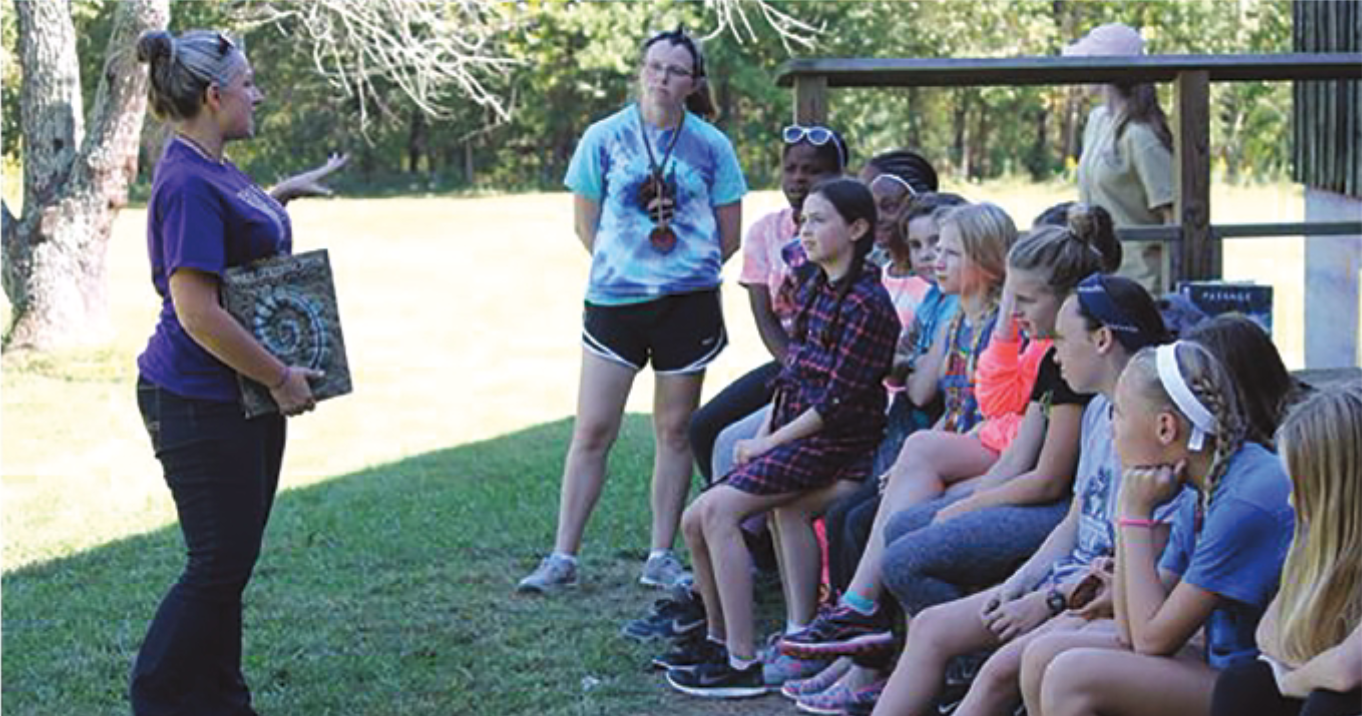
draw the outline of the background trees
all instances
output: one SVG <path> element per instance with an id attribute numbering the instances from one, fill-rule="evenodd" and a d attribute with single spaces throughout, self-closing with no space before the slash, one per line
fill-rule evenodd
<path id="1" fill-rule="evenodd" d="M 242 34 L 268 95 L 257 140 L 233 148 L 234 159 L 265 181 L 323 159 L 329 151 L 350 150 L 357 159 L 340 183 L 349 190 L 395 192 L 480 188 L 509 191 L 558 187 L 576 139 L 587 124 L 628 100 L 638 43 L 652 32 L 682 22 L 702 35 L 714 32 L 720 16 L 710 3 L 519 2 L 513 3 L 450 2 L 451 9 L 465 27 L 475 18 L 483 55 L 502 61 L 469 68 L 484 101 L 471 100 L 460 84 L 425 72 L 427 95 L 418 102 L 371 58 L 362 92 L 353 82 L 359 54 L 319 55 L 317 35 L 337 35 L 343 26 L 335 11 L 356 4 L 381 8 L 394 2 L 220 0 L 174 3 L 171 28 L 220 27 Z M 1153 53 L 1289 52 L 1290 0 L 1160 0 L 1081 2 L 1070 0 L 869 0 L 854 2 L 769 1 L 769 5 L 821 30 L 810 46 L 782 42 L 778 32 L 749 6 L 750 32 L 740 24 L 707 39 L 706 51 L 724 129 L 733 137 L 745 168 L 756 185 L 770 185 L 779 147 L 774 134 L 791 117 L 791 93 L 774 86 L 775 69 L 792 56 L 974 57 L 1057 54 L 1062 45 L 1097 23 L 1118 20 L 1142 27 Z M 847 134 L 858 157 L 898 145 L 918 147 L 949 173 L 981 179 L 1013 173 L 1042 179 L 1064 172 L 1066 159 L 1075 155 L 1088 99 L 1073 88 L 998 88 L 838 91 L 829 120 Z M 1213 88 L 1218 115 L 1211 134 L 1219 167 L 1230 180 L 1284 177 L 1289 154 L 1289 84 L 1217 83 Z M 97 73 L 118 3 L 111 0 L 72 0 L 83 77 Z M 4 101 L 3 153 L 12 162 L 22 154 L 15 101 Z M 157 144 L 146 140 L 137 187 L 144 186 Z M 13 62 L 5 62 L 4 100 L 16 98 Z M 413 27 L 416 39 L 439 37 L 438 27 Z M 15 33 L 5 29 L 5 51 L 13 54 Z M 438 103 L 438 116 L 423 111 L 422 103 Z M 87 107 L 94 87 L 86 82 Z"/>
<path id="2" fill-rule="evenodd" d="M 773 85 L 778 64 L 794 56 L 971 57 L 1057 54 L 1063 45 L 1098 23 L 1119 20 L 1142 28 L 1152 53 L 1283 52 L 1290 50 L 1290 0 L 1082 0 L 862 0 L 854 2 L 727 0 L 627 3 L 464 0 L 183 0 L 174 2 L 170 28 L 218 27 L 242 36 L 268 98 L 258 115 L 259 137 L 231 148 L 233 160 L 265 184 L 342 150 L 353 154 L 351 168 L 334 183 L 349 193 L 404 193 L 462 189 L 508 191 L 558 188 L 577 139 L 588 124 L 629 100 L 640 41 L 653 32 L 682 23 L 702 35 L 720 117 L 753 186 L 773 186 L 780 148 L 776 132 L 791 118 L 791 93 Z M 144 85 L 127 71 L 136 28 L 165 22 L 167 0 L 14 0 L 0 17 L 3 93 L 0 103 L 0 154 L 4 158 L 6 199 L 15 202 L 18 166 L 46 190 L 26 192 L 22 217 L 5 216 L 5 286 L 17 317 L 5 344 L 41 346 L 98 339 L 103 229 L 122 200 L 121 177 L 133 165 L 82 135 L 83 112 L 107 86 L 123 112 L 140 116 Z M 975 180 L 1015 174 L 1041 180 L 1065 173 L 1076 154 L 1089 99 L 1078 88 L 992 87 L 955 89 L 841 90 L 834 95 L 829 119 L 851 142 L 853 166 L 880 150 L 906 145 L 924 153 L 947 175 Z M 1290 149 L 1289 84 L 1217 83 L 1211 88 L 1217 113 L 1211 135 L 1217 166 L 1229 180 L 1285 177 Z M 99 175 L 113 202 L 86 201 L 80 215 L 94 233 L 59 251 L 63 275 L 80 277 L 66 297 L 34 312 L 35 285 L 62 288 L 63 281 L 31 281 L 42 255 L 38 208 Z M 142 132 L 131 196 L 145 196 L 165 130 L 152 122 Z M 26 57 L 22 19 L 37 15 L 54 18 L 31 26 L 45 34 L 64 27 L 59 55 Z M 46 100 L 51 120 L 32 117 L 23 71 L 34 66 L 44 86 L 61 89 L 63 99 Z M 53 156 L 47 131 L 64 130 L 63 149 Z M 109 128 L 93 115 L 87 126 Z"/>

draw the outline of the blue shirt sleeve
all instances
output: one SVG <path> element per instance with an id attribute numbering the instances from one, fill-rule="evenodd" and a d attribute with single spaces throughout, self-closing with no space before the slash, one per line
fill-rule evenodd
<path id="1" fill-rule="evenodd" d="M 717 154 L 715 179 L 711 192 L 711 205 L 716 206 L 723 206 L 739 201 L 747 191 L 745 179 L 731 143 L 727 138 L 720 133 L 715 148 Z"/>
<path id="2" fill-rule="evenodd" d="M 222 203 L 208 182 L 198 176 L 190 175 L 185 178 L 179 187 L 164 194 L 160 224 L 162 233 L 161 257 L 162 267 L 167 278 L 180 268 L 189 268 L 221 276 L 227 265 L 226 220 Z"/>
<path id="3" fill-rule="evenodd" d="M 1289 543 L 1290 533 L 1284 534 L 1279 520 L 1260 507 L 1233 498 L 1216 508 L 1208 518 L 1188 568 L 1183 576 L 1184 580 L 1205 590 L 1248 604 L 1266 604 L 1277 587 L 1285 544 Z"/>
<path id="4" fill-rule="evenodd" d="M 564 181 L 565 186 L 574 192 L 598 203 L 602 201 L 604 194 L 604 182 L 606 155 L 602 142 L 603 131 L 599 123 L 589 127 L 578 144 L 569 165 Z"/>

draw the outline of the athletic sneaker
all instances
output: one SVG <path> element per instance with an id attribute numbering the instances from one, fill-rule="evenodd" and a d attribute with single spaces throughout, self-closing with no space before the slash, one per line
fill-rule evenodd
<path id="1" fill-rule="evenodd" d="M 655 601 L 647 616 L 627 622 L 621 630 L 623 636 L 642 642 L 664 639 L 677 639 L 703 627 L 706 623 L 706 616 L 702 600 L 686 586 L 672 588 L 673 596 Z"/>
<path id="2" fill-rule="evenodd" d="M 876 610 L 870 615 L 862 614 L 848 606 L 841 606 L 825 614 L 820 614 L 808 628 L 783 639 L 780 645 L 782 653 L 802 658 L 824 658 L 843 655 L 859 655 L 891 649 L 893 644 L 893 636 L 886 610 L 877 605 Z"/>
<path id="3" fill-rule="evenodd" d="M 837 684 L 820 693 L 812 694 L 796 701 L 796 709 L 806 713 L 838 716 L 854 709 L 858 711 L 868 705 L 873 711 L 873 706 L 885 687 L 886 681 L 882 679 L 872 684 L 858 689 L 852 689 L 842 684 Z"/>
<path id="4" fill-rule="evenodd" d="M 667 674 L 667 682 L 677 690 L 697 697 L 728 699 L 756 697 L 767 693 L 768 688 L 763 679 L 761 664 L 755 661 L 743 670 L 734 669 L 726 658 L 720 662 L 705 664 L 691 671 L 670 670 Z"/>
<path id="5" fill-rule="evenodd" d="M 704 664 L 727 663 L 728 656 L 726 647 L 709 639 L 705 633 L 701 631 L 685 638 L 675 645 L 674 648 L 659 656 L 653 658 L 651 662 L 654 667 L 675 671 L 692 671 Z"/>
<path id="6" fill-rule="evenodd" d="M 832 661 L 828 659 L 802 659 L 786 655 L 774 650 L 770 655 L 764 655 L 761 659 L 763 667 L 763 676 L 766 684 L 777 688 L 790 681 L 811 677 L 825 670 Z"/>
<path id="7" fill-rule="evenodd" d="M 833 662 L 826 668 L 816 674 L 806 678 L 787 681 L 781 686 L 780 692 L 782 696 L 796 701 L 803 697 L 823 692 L 830 688 L 844 675 L 850 670 L 852 663 L 851 659 L 839 658 Z"/>
<path id="8" fill-rule="evenodd" d="M 517 591 L 523 593 L 549 594 L 563 589 L 577 586 L 577 572 L 576 563 L 560 555 L 552 554 L 543 559 L 535 570 L 519 582 Z"/>
<path id="9" fill-rule="evenodd" d="M 670 551 L 666 551 L 649 557 L 645 563 L 639 581 L 643 585 L 652 587 L 671 588 L 685 581 L 690 580 L 691 576 L 686 570 L 675 554 Z"/>

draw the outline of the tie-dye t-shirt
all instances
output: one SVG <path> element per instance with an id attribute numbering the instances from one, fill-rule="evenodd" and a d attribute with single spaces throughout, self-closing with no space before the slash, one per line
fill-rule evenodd
<path id="1" fill-rule="evenodd" d="M 748 190 L 731 143 L 720 131 L 696 115 L 687 112 L 673 151 L 664 168 L 665 176 L 677 187 L 675 212 L 670 224 L 677 237 L 676 246 L 664 253 L 653 246 L 648 236 L 656 225 L 639 203 L 639 190 L 650 174 L 649 154 L 643 139 L 645 130 L 655 161 L 660 166 L 675 130 L 644 127 L 637 104 L 632 104 L 589 127 L 576 149 L 564 181 L 570 190 L 600 204 L 601 213 L 592 253 L 592 262 L 586 295 L 587 302 L 599 305 L 616 305 L 641 302 L 669 295 L 711 289 L 719 286 L 722 257 L 715 207 L 736 203 Z"/>

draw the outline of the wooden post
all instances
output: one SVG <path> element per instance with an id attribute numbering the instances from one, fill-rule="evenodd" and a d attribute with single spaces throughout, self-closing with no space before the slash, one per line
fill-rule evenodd
<path id="1" fill-rule="evenodd" d="M 1175 81 L 1177 106 L 1174 131 L 1175 173 L 1175 196 L 1174 218 L 1181 226 L 1181 241 L 1172 255 L 1171 274 L 1164 288 L 1173 290 L 1178 280 L 1214 279 L 1222 276 L 1220 243 L 1211 235 L 1209 217 L 1210 163 L 1209 140 L 1209 73 L 1204 70 L 1180 72 Z"/>
<path id="2" fill-rule="evenodd" d="M 827 119 L 827 78 L 823 76 L 806 76 L 802 75 L 794 77 L 794 123 L 799 124 L 824 124 Z"/>

